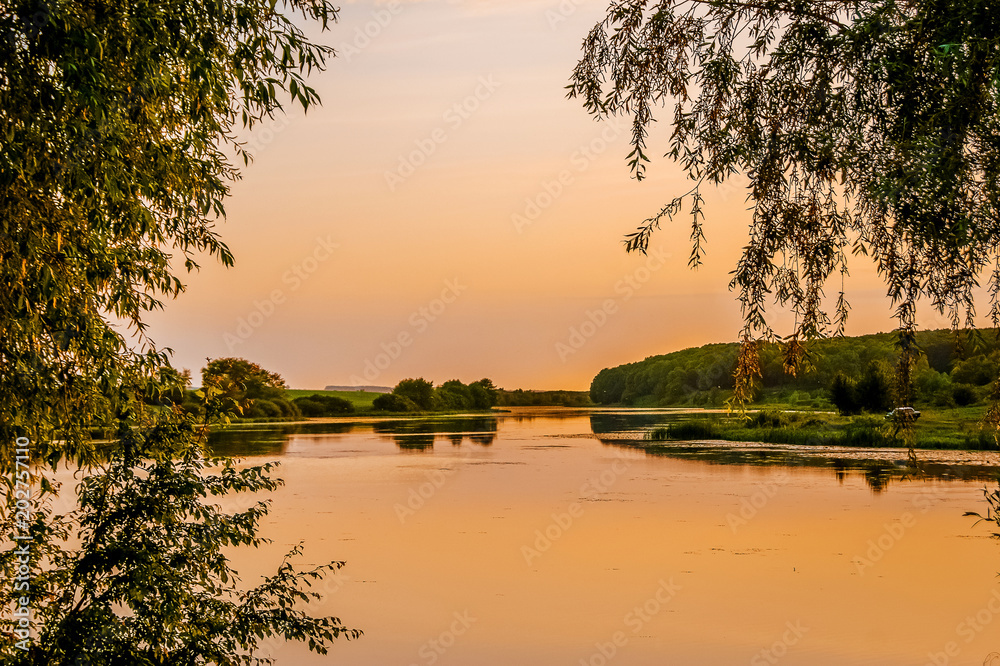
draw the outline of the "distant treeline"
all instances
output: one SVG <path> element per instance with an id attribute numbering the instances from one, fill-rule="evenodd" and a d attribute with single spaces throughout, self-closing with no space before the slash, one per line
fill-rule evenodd
<path id="1" fill-rule="evenodd" d="M 517 389 L 512 391 L 500 389 L 497 404 L 501 406 L 547 406 L 584 407 L 593 405 L 588 391 L 572 391 L 562 390 L 536 391 Z"/>
<path id="2" fill-rule="evenodd" d="M 548 406 L 583 407 L 593 405 L 588 392 L 559 390 L 537 391 L 517 389 L 512 391 L 496 388 L 491 380 L 485 378 L 467 385 L 457 380 L 452 380 L 438 386 L 422 378 L 402 380 L 390 393 L 376 398 L 372 406 L 378 411 L 428 411 L 483 410 L 498 406 Z"/>
<path id="3" fill-rule="evenodd" d="M 490 379 L 485 378 L 467 385 L 458 380 L 445 381 L 440 387 L 423 378 L 409 378 L 401 381 L 388 393 L 378 396 L 373 403 L 373 407 L 376 411 L 399 412 L 416 412 L 478 410 L 490 410 L 497 402 L 498 390 Z"/>
<path id="4" fill-rule="evenodd" d="M 642 361 L 602 370 L 592 381 L 590 396 L 595 403 L 640 406 L 693 405 L 720 406 L 731 394 L 738 347 L 736 343 L 712 344 L 648 358 Z M 898 355 L 896 333 L 881 333 L 870 335 L 817 340 L 808 344 L 807 369 L 794 377 L 784 372 L 781 353 L 776 344 L 763 344 L 760 351 L 762 374 L 756 402 L 782 402 L 807 406 L 830 406 L 831 388 L 858 387 L 861 392 L 873 385 L 877 378 L 894 378 Z M 923 353 L 913 372 L 915 404 L 946 406 L 974 404 L 983 400 L 1000 367 L 1000 342 L 996 329 L 952 331 L 945 329 L 917 332 L 915 341 Z M 894 387 L 880 379 L 880 390 L 892 391 Z"/>

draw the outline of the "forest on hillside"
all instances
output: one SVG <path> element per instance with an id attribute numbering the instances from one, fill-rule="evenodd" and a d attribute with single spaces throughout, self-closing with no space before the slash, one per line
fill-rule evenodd
<path id="1" fill-rule="evenodd" d="M 840 375 L 839 382 L 888 392 L 885 400 L 892 403 L 895 369 L 898 359 L 896 333 L 880 333 L 870 335 L 821 339 L 809 343 L 806 369 L 795 377 L 784 372 L 780 350 L 775 343 L 763 343 L 760 350 L 761 376 L 754 402 L 779 402 L 802 406 L 825 407 L 830 405 L 831 389 Z M 591 381 L 590 398 L 597 404 L 653 407 L 678 405 L 721 406 L 731 394 L 738 347 L 737 343 L 721 343 L 686 349 L 603 370 Z M 913 372 L 915 405 L 962 406 L 983 401 L 1000 368 L 1000 329 L 917 331 L 916 342 L 922 353 Z"/>

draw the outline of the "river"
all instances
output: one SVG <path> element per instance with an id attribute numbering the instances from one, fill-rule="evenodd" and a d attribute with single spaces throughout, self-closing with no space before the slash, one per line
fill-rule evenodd
<path id="1" fill-rule="evenodd" d="M 282 553 L 304 540 L 303 566 L 344 559 L 346 567 L 317 588 L 325 599 L 308 607 L 312 613 L 335 616 L 366 633 L 358 641 L 337 641 L 328 656 L 312 655 L 296 644 L 266 646 L 279 665 L 336 664 L 355 666 L 606 666 L 769 664 L 977 665 L 1000 660 L 1000 543 L 990 537 L 990 525 L 962 515 L 967 511 L 986 511 L 983 486 L 995 486 L 996 453 L 918 452 L 919 469 L 911 468 L 903 451 L 817 450 L 721 443 L 678 443 L 651 455 L 631 445 L 650 427 L 682 415 L 664 410 L 608 411 L 524 409 L 491 417 L 339 420 L 233 429 L 213 437 L 215 450 L 254 463 L 278 459 L 285 486 L 272 495 L 272 511 L 261 528 L 275 542 L 256 551 L 235 551 L 233 560 L 248 585 L 279 564 Z M 226 499 L 230 508 L 245 506 L 248 499 Z"/>

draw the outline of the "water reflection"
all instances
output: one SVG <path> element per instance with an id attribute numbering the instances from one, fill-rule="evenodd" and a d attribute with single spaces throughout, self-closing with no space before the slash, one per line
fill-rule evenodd
<path id="1" fill-rule="evenodd" d="M 284 455 L 290 431 L 286 429 L 266 428 L 250 430 L 243 428 L 230 428 L 232 429 L 214 430 L 209 434 L 208 441 L 209 450 L 215 455 L 227 457 L 250 455 Z"/>
<path id="2" fill-rule="evenodd" d="M 695 412 L 686 410 L 652 410 L 648 411 L 620 411 L 593 413 L 589 414 L 592 432 L 597 435 L 615 433 L 645 431 L 669 423 L 678 423 L 699 418 L 704 418 L 704 413 L 700 411 Z"/>
<path id="3" fill-rule="evenodd" d="M 294 423 L 238 425 L 212 432 L 208 443 L 215 454 L 226 456 L 283 456 L 288 454 L 288 443 L 295 436 L 370 434 L 381 440 L 391 442 L 402 452 L 432 452 L 437 441 L 454 448 L 467 444 L 487 447 L 493 445 L 501 427 L 515 428 L 540 420 L 589 420 L 590 430 L 603 445 L 641 449 L 650 456 L 700 460 L 723 465 L 805 467 L 829 469 L 842 484 L 852 475 L 860 475 L 874 493 L 882 493 L 893 483 L 908 479 L 926 479 L 992 481 L 997 478 L 996 456 L 981 452 L 917 451 L 917 460 L 909 460 L 904 450 L 883 448 L 871 449 L 824 446 L 798 446 L 739 442 L 703 441 L 651 442 L 644 440 L 645 433 L 656 427 L 705 417 L 706 412 L 698 410 L 612 410 L 542 409 L 512 410 L 491 415 L 339 420 L 323 419 Z"/>
<path id="4" fill-rule="evenodd" d="M 871 449 L 825 446 L 801 446 L 744 442 L 702 441 L 651 442 L 644 439 L 645 433 L 655 427 L 705 417 L 701 414 L 615 413 L 590 415 L 591 430 L 604 445 L 643 449 L 647 455 L 684 459 L 695 459 L 722 465 L 808 467 L 830 469 L 841 484 L 852 474 L 860 474 L 874 493 L 882 493 L 895 481 L 914 479 L 993 481 L 999 476 L 994 460 L 971 460 L 963 462 L 934 460 L 943 456 L 961 458 L 967 452 L 917 451 L 915 460 L 909 458 L 907 450 L 878 448 Z"/>
<path id="5" fill-rule="evenodd" d="M 209 449 L 215 455 L 228 457 L 248 456 L 285 455 L 290 436 L 301 434 L 344 434 L 351 433 L 357 424 L 350 422 L 322 420 L 305 422 L 287 423 L 239 424 L 211 431 L 208 438 Z"/>
<path id="6" fill-rule="evenodd" d="M 497 437 L 498 419 L 494 416 L 474 416 L 468 417 L 424 418 L 352 421 L 323 419 L 293 423 L 240 424 L 212 431 L 209 436 L 209 446 L 212 453 L 222 456 L 285 456 L 289 441 L 296 435 L 335 435 L 372 433 L 384 440 L 393 442 L 403 451 L 430 451 L 438 439 L 459 447 L 466 442 L 482 446 L 491 446 Z"/>
<path id="7" fill-rule="evenodd" d="M 648 453 L 639 449 L 643 429 L 680 416 L 664 413 L 527 410 L 488 418 L 352 418 L 350 435 L 291 435 L 282 471 L 287 486 L 276 494 L 268 535 L 278 544 L 295 543 L 307 535 L 310 559 L 348 561 L 346 582 L 314 613 L 342 617 L 367 631 L 364 640 L 338 643 L 335 658 L 308 654 L 302 646 L 279 647 L 275 655 L 279 666 L 324 666 L 332 661 L 357 666 L 416 663 L 454 619 L 452 613 L 468 609 L 477 622 L 438 664 L 545 666 L 605 662 L 595 644 L 626 636 L 612 666 L 706 665 L 764 663 L 760 650 L 778 644 L 790 621 L 812 629 L 780 664 L 911 666 L 956 639 L 956 624 L 994 598 L 996 544 L 985 538 L 959 538 L 988 532 L 961 514 L 980 505 L 982 484 L 901 479 L 912 473 L 904 451 L 691 442 L 664 443 Z M 920 451 L 917 472 L 940 478 L 972 478 L 963 466 L 987 465 L 997 453 Z M 650 613 L 638 631 L 622 621 L 654 595 L 663 580 L 682 588 L 662 613 Z M 996 647 L 986 630 L 949 664 L 974 664 Z M 893 531 L 908 516 L 920 523 L 901 538 Z M 242 564 L 255 569 L 265 557 L 255 549 Z M 873 562 L 859 570 L 859 557 Z"/>
<path id="8" fill-rule="evenodd" d="M 483 417 L 460 417 L 425 419 L 390 420 L 372 423 L 372 430 L 383 438 L 393 441 L 402 450 L 426 450 L 432 448 L 438 437 L 454 446 L 461 446 L 464 441 L 486 446 L 490 445 L 495 441 L 498 427 L 497 418 L 492 416 Z"/>
<path id="9" fill-rule="evenodd" d="M 397 435 L 391 435 L 390 437 L 400 449 L 423 450 L 433 447 L 435 439 L 434 434 L 401 434 Z"/>

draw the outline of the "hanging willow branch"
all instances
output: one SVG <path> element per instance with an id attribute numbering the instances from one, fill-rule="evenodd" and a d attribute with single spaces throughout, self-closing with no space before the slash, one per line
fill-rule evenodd
<path id="1" fill-rule="evenodd" d="M 744 318 L 738 395 L 749 395 L 741 382 L 752 376 L 749 339 L 794 340 L 785 365 L 796 370 L 804 340 L 842 331 L 849 308 L 841 285 L 833 319 L 824 312 L 824 285 L 836 272 L 846 276 L 848 253 L 872 257 L 891 297 L 904 338 L 914 331 L 917 300 L 923 298 L 955 324 L 972 322 L 979 276 L 988 268 L 992 319 L 1000 323 L 1000 56 L 1000 14 L 991 0 L 849 2 L 845 1 L 623 0 L 612 3 L 605 19 L 589 32 L 567 90 L 596 116 L 629 115 L 633 122 L 631 170 L 641 180 L 648 160 L 647 129 L 657 109 L 670 108 L 672 131 L 666 153 L 697 183 L 720 184 L 737 175 L 749 179 L 748 196 L 753 215 L 748 239 L 730 286 L 738 291 Z M 700 197 L 697 184 L 626 238 L 626 249 L 643 251 L 661 220 L 678 214 L 683 197 Z M 783 339 L 768 325 L 767 310 L 774 303 L 795 311 L 796 327 Z M 696 212 L 693 263 L 700 261 L 702 233 Z M 911 358 L 907 355 L 899 377 L 906 382 Z"/>

